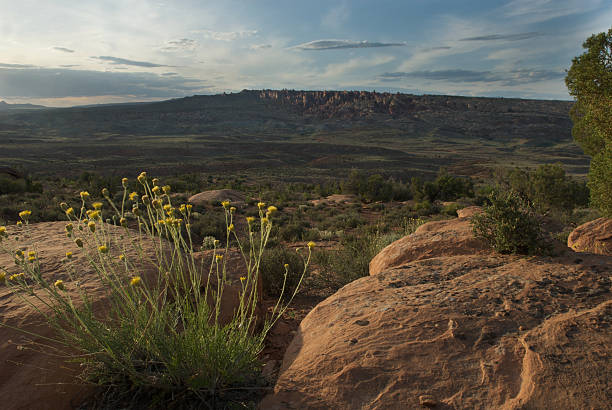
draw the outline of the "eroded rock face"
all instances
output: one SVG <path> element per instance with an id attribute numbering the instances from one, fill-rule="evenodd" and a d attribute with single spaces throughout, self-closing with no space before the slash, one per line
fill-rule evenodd
<path id="1" fill-rule="evenodd" d="M 488 252 L 487 245 L 474 237 L 469 217 L 430 222 L 421 226 L 412 234 L 390 244 L 371 260 L 369 267 L 370 275 L 375 275 L 391 267 L 397 266 L 417 260 L 426 259 L 438 256 L 465 255 Z M 479 207 L 469 207 L 474 209 L 460 210 L 462 214 L 471 216 L 478 211 Z"/>
<path id="2" fill-rule="evenodd" d="M 572 231 L 568 238 L 568 246 L 577 252 L 585 252 L 612 256 L 612 219 L 606 218 L 600 218 L 581 225 Z"/>
<path id="3" fill-rule="evenodd" d="M 611 283 L 612 257 L 573 254 L 560 258 L 530 258 L 489 254 L 449 256 L 414 261 L 352 282 L 314 308 L 302 322 L 297 335 L 286 352 L 274 393 L 264 399 L 261 409 L 404 409 L 436 404 L 436 408 L 606 408 L 612 395 L 608 378 L 612 370 L 612 345 L 609 340 L 612 317 Z"/>

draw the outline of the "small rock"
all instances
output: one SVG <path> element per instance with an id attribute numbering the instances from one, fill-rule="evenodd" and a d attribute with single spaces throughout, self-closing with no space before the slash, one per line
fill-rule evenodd
<path id="1" fill-rule="evenodd" d="M 419 397 L 419 401 L 422 406 L 431 408 L 437 406 L 437 402 L 433 396 L 431 395 L 422 395 L 420 396 Z"/>
<path id="2" fill-rule="evenodd" d="M 356 323 L 354 324 L 356 324 L 360 326 L 366 326 L 370 323 L 369 322 L 368 320 L 358 320 L 354 322 Z"/>

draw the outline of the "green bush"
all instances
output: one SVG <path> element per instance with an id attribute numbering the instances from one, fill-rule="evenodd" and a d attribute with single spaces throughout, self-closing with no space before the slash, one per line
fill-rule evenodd
<path id="1" fill-rule="evenodd" d="M 300 283 L 304 269 L 304 262 L 300 255 L 294 250 L 279 246 L 264 251 L 260 269 L 261 276 L 264 294 L 270 297 L 280 297 L 282 292 L 283 299 L 288 299 L 296 290 Z"/>
<path id="2" fill-rule="evenodd" d="M 473 216 L 472 223 L 475 236 L 482 239 L 500 253 L 509 254 L 544 254 L 549 252 L 549 246 L 544 237 L 541 223 L 530 205 L 519 195 L 513 191 L 504 192 L 494 191 L 489 197 L 490 205 L 485 205 L 482 213 Z"/>

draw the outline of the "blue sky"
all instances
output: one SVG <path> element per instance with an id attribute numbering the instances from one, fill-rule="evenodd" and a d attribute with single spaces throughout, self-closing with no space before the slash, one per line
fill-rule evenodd
<path id="1" fill-rule="evenodd" d="M 213 1 L 84 0 L 80 1 L 0 0 L 0 101 L 38 103 L 53 106 L 116 102 L 157 100 L 183 96 L 264 88 L 382 90 L 418 93 L 556 99 L 570 99 L 562 79 L 573 58 L 582 52 L 581 43 L 591 34 L 608 30 L 612 23 L 612 3 L 608 0 L 534 0 L 476 1 L 444 0 L 273 1 L 269 0 Z"/>

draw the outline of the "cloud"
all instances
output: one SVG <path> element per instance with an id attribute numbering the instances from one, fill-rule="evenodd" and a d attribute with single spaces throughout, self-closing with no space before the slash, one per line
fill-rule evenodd
<path id="1" fill-rule="evenodd" d="M 516 41 L 529 39 L 537 37 L 542 36 L 542 33 L 538 32 L 525 32 L 527 33 L 507 34 L 495 34 L 464 38 L 458 40 L 461 41 L 495 41 L 499 40 L 512 41 Z"/>
<path id="2" fill-rule="evenodd" d="M 194 50 L 198 44 L 196 40 L 185 38 L 175 40 L 171 40 L 165 43 L 166 44 L 159 49 L 163 52 L 167 52 L 186 51 L 184 50 L 190 51 Z"/>
<path id="3" fill-rule="evenodd" d="M 168 66 L 149 62 L 131 60 L 117 57 L 109 56 L 100 56 L 96 57 L 94 56 L 90 58 L 99 60 L 104 61 L 110 62 L 110 64 L 117 65 L 125 65 L 151 68 L 158 67 L 166 67 Z"/>
<path id="4" fill-rule="evenodd" d="M 252 50 L 259 50 L 272 48 L 272 45 L 270 44 L 258 44 L 254 45 L 251 45 L 250 48 Z"/>
<path id="5" fill-rule="evenodd" d="M 291 48 L 303 50 L 324 50 L 337 49 L 360 48 L 373 48 L 381 47 L 404 46 L 407 44 L 403 43 L 385 43 L 377 42 L 340 40 L 316 40 L 291 47 Z"/>
<path id="6" fill-rule="evenodd" d="M 352 71 L 372 67 L 389 63 L 395 60 L 395 56 L 380 56 L 375 58 L 367 58 L 361 57 L 338 63 L 334 63 L 327 65 L 325 72 L 321 75 L 324 77 L 336 77 Z"/>
<path id="7" fill-rule="evenodd" d="M 209 30 L 197 30 L 192 33 L 200 33 L 204 34 L 204 37 L 219 41 L 234 41 L 254 36 L 258 34 L 258 30 L 254 30 L 234 31 L 224 32 Z"/>
<path id="8" fill-rule="evenodd" d="M 426 48 L 419 50 L 422 52 L 427 52 L 445 50 L 449 50 L 453 48 L 449 46 L 438 46 L 436 47 L 432 47 Z"/>
<path id="9" fill-rule="evenodd" d="M 66 68 L 77 67 L 80 65 L 76 64 L 63 64 L 65 65 L 60 65 L 60 67 Z"/>
<path id="10" fill-rule="evenodd" d="M 160 75 L 165 76 L 175 76 L 179 74 L 175 72 L 165 72 L 167 73 L 163 73 Z"/>
<path id="11" fill-rule="evenodd" d="M 71 49 L 63 47 L 59 47 L 55 46 L 57 47 L 53 47 L 54 50 L 69 53 L 74 53 L 75 51 Z"/>
<path id="12" fill-rule="evenodd" d="M 512 0 L 501 8 L 505 16 L 510 17 L 517 17 L 521 18 L 521 22 L 526 24 L 546 21 L 561 17 L 588 12 L 598 8 L 602 5 L 600 0 Z"/>
<path id="13" fill-rule="evenodd" d="M 26 64 L 16 64 L 4 63 L 0 63 L 0 68 L 18 68 L 16 69 L 25 68 L 32 68 L 36 67 L 34 65 Z"/>
<path id="14" fill-rule="evenodd" d="M 557 80 L 565 75 L 563 71 L 545 70 L 539 70 L 519 69 L 515 70 L 494 72 L 495 71 L 477 71 L 457 69 L 443 70 L 431 71 L 427 70 L 408 72 L 391 72 L 382 74 L 380 78 L 385 81 L 394 81 L 406 78 L 412 78 L 437 81 L 477 83 L 498 83 L 501 85 L 512 86 L 550 80 Z"/>
<path id="15" fill-rule="evenodd" d="M 124 96 L 132 99 L 163 98 L 171 98 L 195 94 L 210 87 L 199 80 L 187 78 L 180 76 L 162 76 L 152 73 L 103 72 L 99 71 L 43 68 L 18 69 L 12 68 L 0 69 L 0 95 L 7 98 L 54 98 L 100 96 Z"/>

